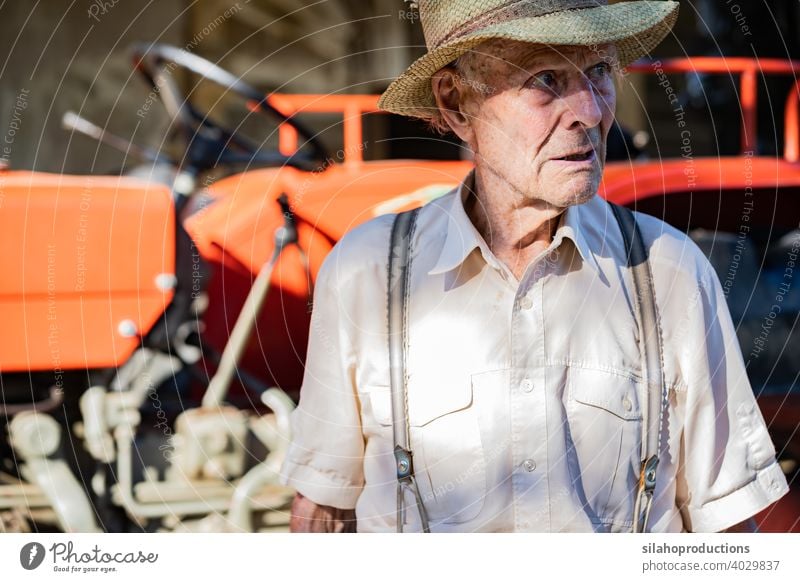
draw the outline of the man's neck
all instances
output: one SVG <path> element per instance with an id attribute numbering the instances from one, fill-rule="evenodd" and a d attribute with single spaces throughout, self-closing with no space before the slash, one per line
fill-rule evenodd
<path id="1" fill-rule="evenodd" d="M 473 191 L 466 199 L 465 208 L 468 216 L 495 256 L 508 266 L 518 280 L 522 277 L 528 264 L 548 247 L 552 241 L 561 216 L 565 209 L 555 207 L 541 200 L 531 200 L 496 173 L 476 167 Z"/>

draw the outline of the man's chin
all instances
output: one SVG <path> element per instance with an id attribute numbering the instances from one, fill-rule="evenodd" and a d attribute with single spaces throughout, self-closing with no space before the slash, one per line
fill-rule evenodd
<path id="1" fill-rule="evenodd" d="M 558 207 L 563 208 L 584 204 L 591 200 L 597 193 L 597 187 L 594 186 L 580 189 L 576 189 L 562 194 L 551 200 L 551 203 Z"/>
<path id="2" fill-rule="evenodd" d="M 555 180 L 551 181 L 558 186 L 549 190 L 551 194 L 547 197 L 549 202 L 555 206 L 562 208 L 583 204 L 589 201 L 597 194 L 602 176 L 592 172 L 590 176 L 588 173 L 578 176 L 570 176 L 571 179 L 565 180 L 561 176 L 561 184 Z"/>

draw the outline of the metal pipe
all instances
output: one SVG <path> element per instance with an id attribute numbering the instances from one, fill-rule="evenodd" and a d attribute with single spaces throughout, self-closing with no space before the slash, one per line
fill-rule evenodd
<path id="1" fill-rule="evenodd" d="M 39 507 L 50 507 L 50 501 L 36 485 L 22 483 L 18 485 L 4 486 L 0 486 L 0 509 L 8 509 L 16 507 L 24 508 Z"/>
<path id="2" fill-rule="evenodd" d="M 784 160 L 791 162 L 800 162 L 800 78 L 795 82 L 787 97 L 785 108 L 784 131 Z"/>
<path id="3" fill-rule="evenodd" d="M 284 452 L 288 447 L 288 443 L 291 438 L 291 414 L 295 408 L 295 404 L 287 394 L 279 388 L 273 387 L 266 391 L 261 396 L 262 402 L 274 412 L 276 421 L 278 434 L 282 441 L 278 443 L 274 443 L 270 448 L 272 454 L 279 451 Z"/>
<path id="4" fill-rule="evenodd" d="M 21 496 L 25 497 L 39 495 L 43 494 L 37 485 L 20 481 L 20 483 L 4 485 L 0 485 L 0 503 L 3 498 L 9 496 Z"/>
<path id="5" fill-rule="evenodd" d="M 16 414 L 27 411 L 31 411 L 43 413 L 51 411 L 61 405 L 63 401 L 63 390 L 53 386 L 49 389 L 49 397 L 44 400 L 21 404 L 7 404 L 0 401 L 0 417 L 10 417 Z"/>
<path id="6" fill-rule="evenodd" d="M 742 72 L 740 83 L 740 98 L 743 120 L 741 138 L 741 154 L 757 149 L 757 88 L 758 90 L 756 71 L 754 66 Z"/>
<path id="7" fill-rule="evenodd" d="M 253 531 L 251 499 L 257 491 L 264 486 L 278 483 L 278 474 L 272 466 L 264 463 L 251 468 L 239 482 L 234 491 L 230 504 L 230 509 L 228 513 L 228 521 L 236 531 Z"/>

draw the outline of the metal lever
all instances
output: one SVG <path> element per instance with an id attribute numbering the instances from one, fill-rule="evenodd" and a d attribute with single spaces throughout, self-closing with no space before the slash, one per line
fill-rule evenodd
<path id="1" fill-rule="evenodd" d="M 117 150 L 127 155 L 131 155 L 143 161 L 177 165 L 173 160 L 160 154 L 155 150 L 135 144 L 100 127 L 72 111 L 67 111 L 62 118 L 62 127 L 67 130 L 74 131 L 96 140 Z"/>
<path id="2" fill-rule="evenodd" d="M 271 258 L 260 270 L 247 297 L 222 354 L 217 372 L 211 380 L 202 401 L 202 408 L 216 408 L 222 404 L 238 366 L 269 290 L 272 272 L 282 251 L 290 244 L 297 244 L 298 238 L 295 218 L 288 202 L 288 198 L 284 192 L 277 200 L 283 212 L 284 224 L 275 231 L 274 251 Z"/>

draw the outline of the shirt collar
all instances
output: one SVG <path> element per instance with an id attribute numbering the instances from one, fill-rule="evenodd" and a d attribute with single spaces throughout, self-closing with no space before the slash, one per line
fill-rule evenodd
<path id="1" fill-rule="evenodd" d="M 464 203 L 474 187 L 474 169 L 467 176 L 444 207 L 448 220 L 444 243 L 437 261 L 428 274 L 432 275 L 444 273 L 460 266 L 474 249 L 478 248 L 486 261 L 494 267 L 502 270 L 501 266 L 480 234 L 470 220 L 464 208 Z M 553 249 L 557 247 L 566 238 L 572 241 L 584 262 L 597 269 L 596 261 L 586 238 L 584 216 L 587 205 L 592 204 L 593 200 L 585 204 L 568 207 L 562 215 L 554 239 Z"/>

